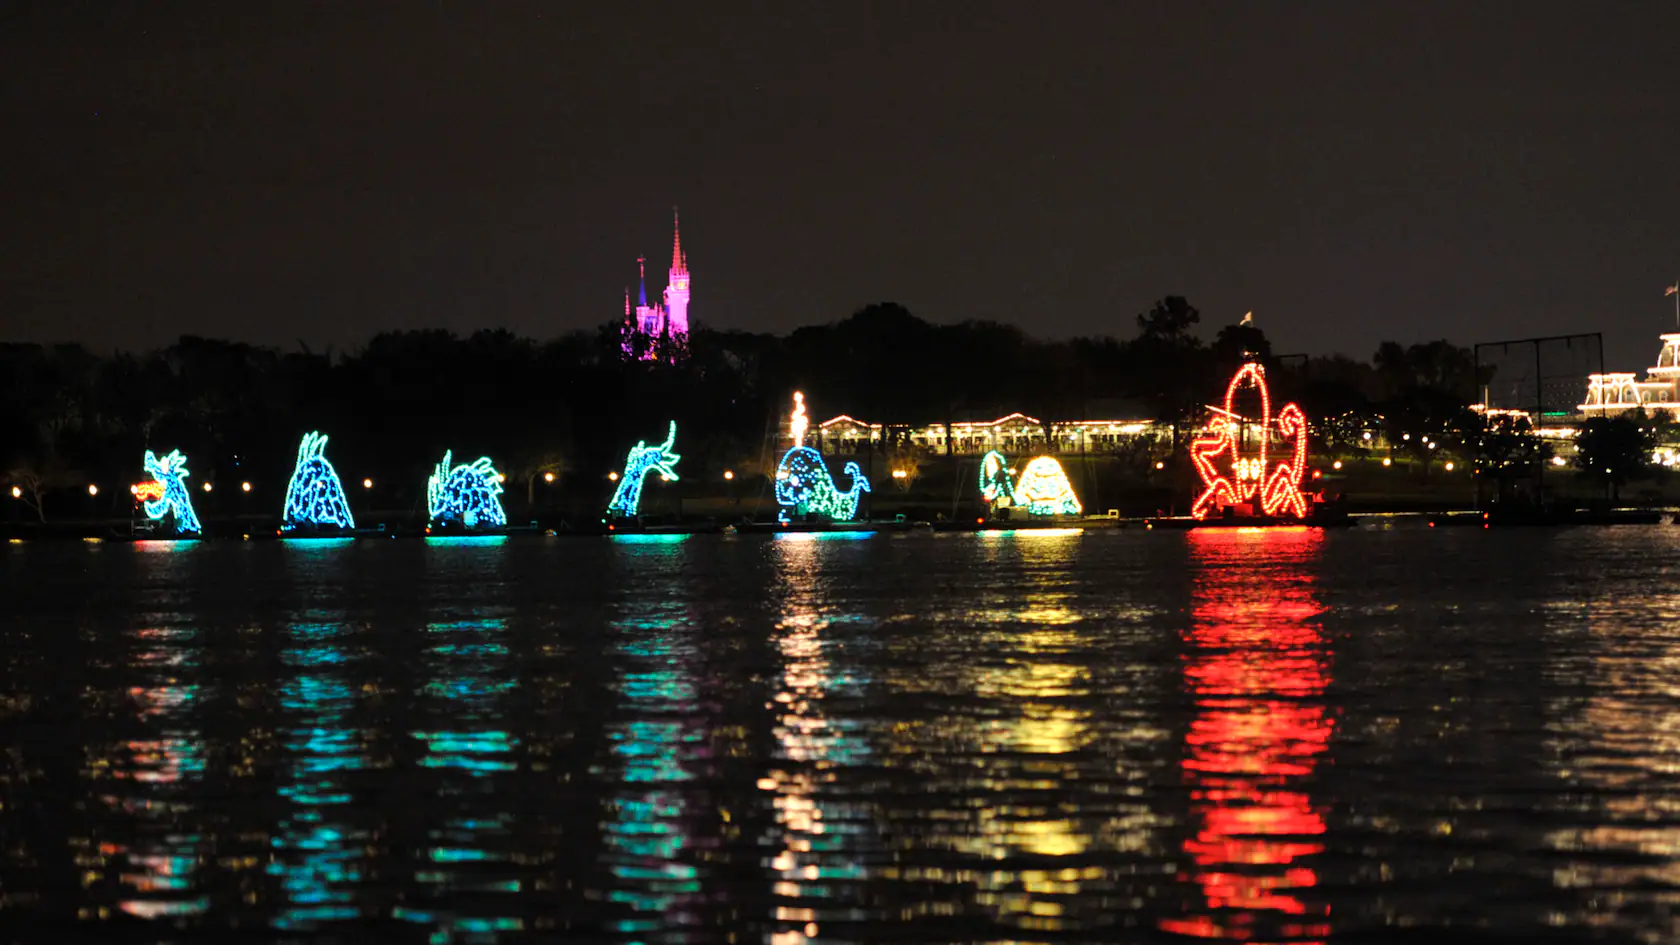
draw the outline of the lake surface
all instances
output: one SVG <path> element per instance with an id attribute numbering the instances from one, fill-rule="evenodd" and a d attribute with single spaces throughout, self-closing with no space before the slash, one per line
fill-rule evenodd
<path id="1" fill-rule="evenodd" d="M 832 537 L 1 545 L 0 939 L 281 940 L 734 942 L 1444 939 L 1673 940 L 1680 922 L 1680 605 L 1669 563 L 1680 559 L 1680 528 L 1120 532 Z"/>

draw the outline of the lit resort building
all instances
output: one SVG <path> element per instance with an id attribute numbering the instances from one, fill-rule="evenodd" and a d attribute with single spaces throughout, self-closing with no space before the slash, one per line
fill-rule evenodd
<path id="1" fill-rule="evenodd" d="M 1167 425 L 1140 419 L 1056 421 L 1047 422 L 1018 412 L 993 420 L 894 426 L 865 422 L 846 415 L 837 416 L 818 425 L 812 445 L 824 454 L 852 455 L 881 449 L 884 442 L 898 441 L 914 449 L 941 454 L 983 455 L 994 450 L 1008 454 L 1039 452 L 1071 454 L 1112 450 L 1141 437 L 1170 436 Z"/>
<path id="2" fill-rule="evenodd" d="M 1680 414 L 1680 332 L 1660 335 L 1663 345 L 1655 365 L 1647 370 L 1648 380 L 1638 381 L 1634 373 L 1610 373 L 1589 375 L 1586 397 L 1578 409 L 1589 416 L 1606 416 L 1633 409 L 1666 410 Z"/>
<path id="3" fill-rule="evenodd" d="M 624 351 L 629 356 L 635 349 L 631 337 L 639 334 L 649 342 L 642 346 L 641 359 L 649 360 L 659 357 L 658 342 L 667 339 L 681 343 L 689 333 L 688 306 L 690 295 L 690 274 L 680 240 L 680 222 L 674 213 L 673 252 L 667 287 L 663 291 L 662 302 L 650 305 L 648 301 L 644 257 L 638 257 L 639 277 L 637 303 L 632 311 L 629 290 L 625 290 L 624 308 L 625 330 Z"/>

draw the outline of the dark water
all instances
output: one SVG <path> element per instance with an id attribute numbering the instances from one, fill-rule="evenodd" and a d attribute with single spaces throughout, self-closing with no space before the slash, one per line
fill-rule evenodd
<path id="1" fill-rule="evenodd" d="M 1109 533 L 797 540 L 701 538 L 655 542 L 587 541 L 1 545 L 0 929 L 8 940 L 276 940 L 765 942 L 1412 939 L 1673 939 L 1680 865 L 1680 602 L 1670 578 L 1680 528 Z"/>

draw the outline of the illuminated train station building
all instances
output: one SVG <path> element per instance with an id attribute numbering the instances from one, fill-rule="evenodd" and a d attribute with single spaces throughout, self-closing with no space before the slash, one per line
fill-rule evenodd
<path id="1" fill-rule="evenodd" d="M 1680 417 L 1680 332 L 1660 335 L 1663 344 L 1655 365 L 1647 370 L 1647 379 L 1641 382 L 1634 373 L 1610 373 L 1589 375 L 1586 397 L 1578 409 L 1588 416 L 1613 416 L 1621 412 L 1642 408 L 1651 413 L 1661 410 L 1670 411 L 1673 416 Z"/>
<path id="2" fill-rule="evenodd" d="M 901 445 L 930 454 L 981 456 L 994 450 L 1012 455 L 1039 452 L 1058 454 L 1100 453 L 1115 450 L 1141 439 L 1171 437 L 1168 425 L 1142 419 L 1077 420 L 1048 422 L 1017 412 L 990 421 L 959 421 L 921 425 L 886 425 L 864 421 L 842 414 L 819 424 L 811 443 L 825 455 L 852 455 L 882 450 L 884 446 Z"/>

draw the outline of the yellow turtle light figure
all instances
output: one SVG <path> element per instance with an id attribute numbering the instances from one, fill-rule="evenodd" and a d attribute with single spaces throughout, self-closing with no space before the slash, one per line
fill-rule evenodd
<path id="1" fill-rule="evenodd" d="M 1011 505 L 1024 508 L 1029 514 L 1039 516 L 1081 514 L 1082 508 L 1064 471 L 1057 460 L 1048 456 L 1040 456 L 1030 460 L 1017 479 L 1009 468 L 1005 457 L 997 451 L 990 451 L 983 457 L 980 469 L 980 490 L 983 498 L 989 503 L 995 504 L 1006 498 Z"/>

